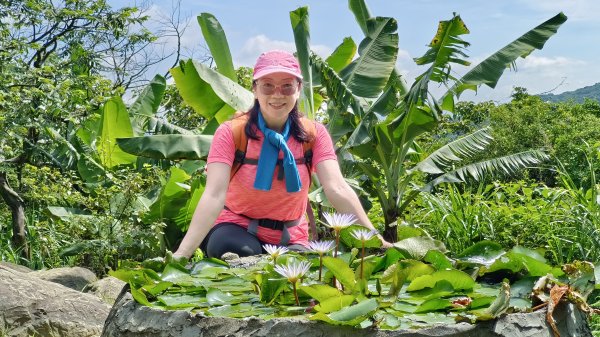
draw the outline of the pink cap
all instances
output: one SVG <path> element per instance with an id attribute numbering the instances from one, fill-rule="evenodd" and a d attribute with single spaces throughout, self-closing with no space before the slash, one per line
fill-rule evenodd
<path id="1" fill-rule="evenodd" d="M 286 73 L 295 76 L 300 79 L 302 79 L 301 71 L 299 64 L 294 55 L 288 52 L 280 50 L 273 50 L 261 54 L 257 60 L 254 68 L 253 79 L 255 80 L 273 73 Z"/>

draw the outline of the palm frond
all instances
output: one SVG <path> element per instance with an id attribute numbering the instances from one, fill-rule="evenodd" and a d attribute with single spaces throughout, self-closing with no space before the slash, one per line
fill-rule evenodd
<path id="1" fill-rule="evenodd" d="M 504 70 L 514 65 L 516 59 L 520 57 L 524 58 L 536 49 L 542 49 L 546 41 L 557 32 L 558 29 L 568 18 L 561 12 L 518 38 L 490 56 L 473 68 L 458 81 L 445 93 L 440 102 L 443 102 L 443 109 L 453 111 L 454 96 L 459 97 L 462 92 L 468 89 L 476 91 L 479 85 L 484 84 L 492 88 L 495 87 Z"/>
<path id="2" fill-rule="evenodd" d="M 420 58 L 415 58 L 415 62 L 419 65 L 432 64 L 429 68 L 416 78 L 408 93 L 404 96 L 400 105 L 403 106 L 404 112 L 398 115 L 390 124 L 396 138 L 403 137 L 408 137 L 409 125 L 420 125 L 419 129 L 428 130 L 438 121 L 441 109 L 436 100 L 430 98 L 428 87 L 430 81 L 445 83 L 450 79 L 455 80 L 450 74 L 451 67 L 453 63 L 468 65 L 467 61 L 461 58 L 467 56 L 462 50 L 470 44 L 458 37 L 469 32 L 460 16 L 455 16 L 450 20 L 440 22 L 437 32 L 429 45 L 430 49 Z M 420 133 L 412 133 L 415 138 Z"/>
<path id="3" fill-rule="evenodd" d="M 446 182 L 452 183 L 465 182 L 469 179 L 480 181 L 485 175 L 502 174 L 510 175 L 521 169 L 536 165 L 548 159 L 548 155 L 542 151 L 538 150 L 531 150 L 492 159 L 467 165 L 440 175 L 423 187 L 423 190 L 429 191 L 436 185 Z"/>
<path id="4" fill-rule="evenodd" d="M 338 111 L 346 111 L 349 106 L 360 107 L 352 91 L 341 78 L 333 68 L 317 55 L 313 53 L 311 56 L 311 63 L 316 71 L 320 74 L 321 79 L 321 83 L 325 85 L 330 104 L 333 103 Z M 362 115 L 362 109 L 358 109 L 358 111 L 354 111 L 355 114 Z"/>
<path id="5" fill-rule="evenodd" d="M 490 129 L 489 128 L 485 128 L 458 139 L 447 144 L 432 153 L 426 158 L 420 162 L 414 167 L 407 172 L 410 173 L 417 170 L 425 173 L 434 174 L 440 174 L 446 172 L 443 170 L 454 163 L 470 157 L 484 150 L 493 138 L 489 133 Z"/>
<path id="6" fill-rule="evenodd" d="M 359 97 L 374 98 L 380 95 L 395 67 L 398 51 L 398 42 L 397 23 L 395 19 L 383 17 L 370 18 L 366 21 L 368 33 L 359 45 L 359 52 L 360 56 L 343 69 L 339 73 L 344 80 L 347 86 Z"/>
<path id="7" fill-rule="evenodd" d="M 415 61 L 418 65 L 431 64 L 431 68 L 421 76 L 427 75 L 430 80 L 440 83 L 444 83 L 449 79 L 455 79 L 450 75 L 452 63 L 467 65 L 471 64 L 463 58 L 468 57 L 463 50 L 470 45 L 459 36 L 470 33 L 465 24 L 459 16 L 454 16 L 451 20 L 445 21 L 440 21 L 437 32 L 429 45 L 430 49 L 420 58 L 415 58 Z"/>

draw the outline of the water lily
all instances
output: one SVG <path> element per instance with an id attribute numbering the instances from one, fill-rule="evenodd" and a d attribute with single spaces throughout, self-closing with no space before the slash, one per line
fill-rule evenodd
<path id="1" fill-rule="evenodd" d="M 319 281 L 321 281 L 322 277 L 322 268 L 323 264 L 322 260 L 323 256 L 333 249 L 335 242 L 333 241 L 310 241 L 309 244 L 309 250 L 313 251 L 319 255 L 319 260 L 320 264 L 319 269 Z"/>
<path id="2" fill-rule="evenodd" d="M 361 242 L 361 250 L 362 254 L 361 254 L 360 277 L 362 280 L 363 276 L 363 267 L 365 252 L 365 242 L 377 235 L 377 232 L 373 230 L 363 229 L 356 229 L 358 230 L 354 230 L 351 234 L 353 237 Z"/>
<path id="3" fill-rule="evenodd" d="M 278 257 L 283 255 L 287 253 L 289 250 L 288 248 L 282 246 L 278 246 L 269 244 L 263 244 L 263 249 L 270 255 L 273 260 L 274 265 L 276 265 Z"/>
<path id="4" fill-rule="evenodd" d="M 336 247 L 334 253 L 334 257 L 337 257 L 337 252 L 339 249 L 339 239 L 341 230 L 349 226 L 354 223 L 357 219 L 354 214 L 327 213 L 323 213 L 324 216 L 327 223 L 326 225 L 334 230 L 336 237 Z"/>
<path id="5" fill-rule="evenodd" d="M 296 284 L 301 277 L 309 271 L 311 264 L 307 261 L 288 261 L 287 265 L 276 265 L 274 268 L 275 271 L 284 277 L 292 284 L 296 305 L 300 305 L 296 288 Z"/>
<path id="6" fill-rule="evenodd" d="M 373 230 L 363 229 L 357 229 L 350 233 L 354 238 L 362 242 L 363 243 L 369 240 L 378 234 L 377 233 L 377 232 Z"/>

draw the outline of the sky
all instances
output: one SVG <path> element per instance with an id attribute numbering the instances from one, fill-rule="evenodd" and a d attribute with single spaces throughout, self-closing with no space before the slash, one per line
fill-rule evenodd
<path id="1" fill-rule="evenodd" d="M 477 93 L 469 93 L 460 97 L 465 100 L 482 101 L 493 100 L 499 103 L 508 102 L 514 87 L 525 87 L 531 95 L 550 92 L 557 94 L 600 82 L 600 67 L 598 63 L 600 48 L 600 0 L 453 0 L 365 0 L 372 15 L 394 17 L 398 22 L 399 48 L 397 67 L 410 85 L 415 77 L 426 69 L 415 65 L 413 58 L 422 56 L 435 33 L 439 21 L 452 19 L 453 13 L 459 14 L 471 32 L 462 38 L 471 44 L 466 50 L 470 62 L 475 65 L 531 29 L 562 11 L 569 18 L 559 29 L 557 34 L 550 38 L 542 50 L 536 50 L 525 59 L 516 61 L 517 71 L 507 69 L 495 89 L 481 87 Z M 342 41 L 344 37 L 352 37 L 357 46 L 364 36 L 345 0 L 257 0 L 253 1 L 233 0 L 180 0 L 181 18 L 187 25 L 182 41 L 185 56 L 200 59 L 208 53 L 196 17 L 205 12 L 214 15 L 223 27 L 228 40 L 235 67 L 252 66 L 260 53 L 272 49 L 295 51 L 294 39 L 288 12 L 308 5 L 312 51 L 326 58 Z M 172 12 L 174 0 L 154 0 L 146 4 L 150 17 L 156 21 Z M 467 72 L 469 67 L 457 66 L 452 69 L 459 76 Z M 136 4 L 133 2 L 111 0 L 113 7 Z M 167 48 L 175 48 L 175 39 L 163 40 Z M 433 87 L 432 92 L 444 90 Z"/>

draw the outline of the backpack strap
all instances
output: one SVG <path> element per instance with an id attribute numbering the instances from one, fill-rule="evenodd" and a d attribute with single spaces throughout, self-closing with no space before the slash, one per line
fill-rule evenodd
<path id="1" fill-rule="evenodd" d="M 303 147 L 305 163 L 308 169 L 309 177 L 310 180 L 309 187 L 312 182 L 312 170 L 313 146 L 316 139 L 316 125 L 314 121 L 304 117 L 301 118 L 302 126 L 309 136 L 310 139 L 309 142 L 303 143 Z M 306 213 L 308 217 L 308 221 L 310 226 L 311 240 L 318 240 L 319 238 L 318 232 L 317 230 L 315 217 L 310 200 L 307 197 Z"/>
<path id="2" fill-rule="evenodd" d="M 247 123 L 249 118 L 248 114 L 243 114 L 231 120 L 231 127 L 233 134 L 234 142 L 236 151 L 230 175 L 230 181 L 239 169 L 244 163 L 246 152 L 247 144 L 248 140 L 245 131 L 245 127 Z"/>
<path id="3" fill-rule="evenodd" d="M 309 136 L 309 141 L 302 144 L 304 153 L 305 163 L 309 170 L 309 175 L 313 174 L 312 173 L 312 163 L 313 151 L 312 151 L 316 137 L 316 128 L 315 121 L 302 117 L 301 122 L 304 129 Z"/>
<path id="4" fill-rule="evenodd" d="M 230 175 L 230 181 L 240 168 L 245 162 L 246 153 L 248 140 L 245 131 L 245 127 L 249 119 L 249 113 L 244 113 L 240 115 L 236 113 L 237 117 L 231 120 L 231 127 L 233 134 L 236 152 Z M 316 137 L 316 125 L 314 121 L 307 118 L 302 117 L 301 120 L 302 125 L 309 137 L 309 142 L 303 143 L 304 163 L 308 169 L 310 185 L 312 182 L 312 168 L 313 148 Z M 318 235 L 314 213 L 309 199 L 307 199 L 307 203 L 306 210 L 313 240 L 318 240 Z"/>

